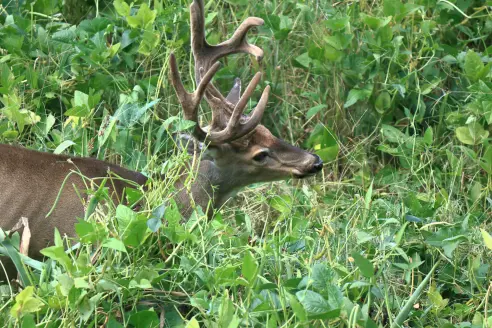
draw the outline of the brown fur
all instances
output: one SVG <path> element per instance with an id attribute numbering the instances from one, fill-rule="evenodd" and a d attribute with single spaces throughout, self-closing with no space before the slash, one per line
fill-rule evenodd
<path id="1" fill-rule="evenodd" d="M 38 259 L 40 250 L 52 243 L 55 227 L 57 227 L 62 235 L 66 234 L 70 236 L 74 236 L 74 225 L 77 217 L 84 218 L 83 204 L 87 196 L 85 192 L 91 184 L 101 182 L 97 178 L 112 177 L 105 185 L 109 187 L 116 201 L 122 194 L 124 188 L 128 183 L 115 177 L 117 176 L 141 185 L 147 180 L 142 174 L 125 169 L 121 167 L 91 158 L 71 158 L 67 156 L 44 153 L 6 145 L 0 145 L 0 181 L 2 185 L 0 192 L 0 227 L 5 230 L 9 230 L 23 217 L 28 218 L 32 237 L 30 243 L 30 254 Z M 54 209 L 50 216 L 46 217 L 53 206 L 64 181 L 69 176 Z M 73 171 L 81 174 L 69 173 Z"/>

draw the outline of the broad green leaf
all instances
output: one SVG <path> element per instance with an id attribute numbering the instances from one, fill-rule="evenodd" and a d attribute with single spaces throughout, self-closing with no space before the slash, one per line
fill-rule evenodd
<path id="1" fill-rule="evenodd" d="M 443 299 L 443 298 L 437 289 L 435 285 L 435 283 L 432 283 L 427 293 L 428 297 L 432 304 L 435 312 L 437 314 L 440 312 L 448 305 L 449 299 Z"/>
<path id="2" fill-rule="evenodd" d="M 308 52 L 306 52 L 296 57 L 295 60 L 298 64 L 305 68 L 309 68 L 312 61 L 312 60 L 309 56 Z"/>
<path id="3" fill-rule="evenodd" d="M 235 311 L 235 308 L 233 303 L 229 297 L 229 295 L 227 291 L 226 292 L 222 297 L 222 301 L 219 307 L 218 320 L 218 327 L 228 327 L 229 323 L 233 320 Z"/>
<path id="4" fill-rule="evenodd" d="M 372 278 L 374 275 L 374 269 L 373 264 L 359 253 L 355 251 L 351 254 L 354 259 L 355 263 L 359 269 L 362 275 L 367 278 Z"/>
<path id="5" fill-rule="evenodd" d="M 381 130 L 382 135 L 390 142 L 392 143 L 401 144 L 405 142 L 408 138 L 407 136 L 398 129 L 394 127 L 389 125 L 383 124 Z"/>
<path id="6" fill-rule="evenodd" d="M 104 242 L 102 246 L 103 247 L 112 249 L 126 253 L 127 252 L 124 244 L 122 241 L 114 238 L 110 238 Z"/>
<path id="7" fill-rule="evenodd" d="M 330 36 L 326 36 L 324 37 L 324 41 L 329 45 L 339 51 L 346 49 L 350 44 L 351 41 L 353 37 L 353 34 L 347 34 L 337 33 L 335 34 Z"/>
<path id="8" fill-rule="evenodd" d="M 23 315 L 27 313 L 33 313 L 41 310 L 44 304 L 41 300 L 37 299 L 34 295 L 34 286 L 28 286 L 18 294 L 15 298 L 15 303 L 12 307 L 10 311 L 11 315 L 15 318 L 19 319 Z"/>
<path id="9" fill-rule="evenodd" d="M 242 274 L 245 279 L 249 282 L 252 283 L 256 277 L 258 266 L 257 262 L 250 251 L 246 251 L 243 259 L 242 268 Z"/>
<path id="10" fill-rule="evenodd" d="M 376 17 L 367 15 L 362 13 L 361 15 L 362 19 L 363 22 L 372 29 L 375 30 L 381 27 L 385 26 L 391 21 L 391 17 Z"/>
<path id="11" fill-rule="evenodd" d="M 156 17 L 156 12 L 155 10 L 151 10 L 145 1 L 140 7 L 136 15 L 134 16 L 127 16 L 127 21 L 129 25 L 133 28 L 139 28 L 145 30 L 146 30 L 152 26 Z"/>
<path id="12" fill-rule="evenodd" d="M 475 181 L 469 191 L 470 193 L 470 199 L 472 202 L 476 202 L 480 199 L 482 191 L 482 186 L 480 182 L 476 181 Z"/>
<path id="13" fill-rule="evenodd" d="M 42 254 L 60 263 L 67 271 L 71 271 L 73 266 L 72 261 L 69 256 L 65 253 L 63 246 L 52 246 L 43 249 L 39 252 Z"/>
<path id="14" fill-rule="evenodd" d="M 318 290 L 318 291 L 322 292 L 326 291 L 328 286 L 334 282 L 337 278 L 337 274 L 333 269 L 329 267 L 327 263 L 316 263 L 313 267 L 311 277 L 312 282 L 312 286 Z"/>
<path id="15" fill-rule="evenodd" d="M 297 298 L 307 312 L 311 314 L 320 314 L 328 312 L 332 310 L 327 300 L 326 300 L 319 294 L 313 291 L 309 290 L 304 290 L 296 293 Z"/>
<path id="16" fill-rule="evenodd" d="M 324 319 L 328 319 L 338 317 L 340 313 L 340 308 L 335 308 L 321 295 L 313 291 L 309 290 L 303 290 L 296 293 L 297 298 L 307 312 L 310 317 Z"/>
<path id="17" fill-rule="evenodd" d="M 130 11 L 131 9 L 129 5 L 123 0 L 114 0 L 113 4 L 117 13 L 121 16 L 125 17 L 130 16 Z"/>
<path id="18" fill-rule="evenodd" d="M 483 229 L 480 229 L 484 242 L 484 243 L 488 249 L 492 250 L 492 237 L 488 232 Z"/>
<path id="19" fill-rule="evenodd" d="M 34 318 L 35 317 L 31 314 L 27 314 L 23 316 L 21 322 L 20 327 L 25 328 L 36 328 L 36 324 Z"/>
<path id="20" fill-rule="evenodd" d="M 326 45 L 324 48 L 324 55 L 325 59 L 331 61 L 336 62 L 342 59 L 344 52 L 341 51 L 330 45 Z"/>
<path id="21" fill-rule="evenodd" d="M 60 154 L 64 152 L 67 149 L 72 146 L 76 144 L 76 143 L 70 140 L 66 140 L 61 143 L 61 144 L 57 146 L 53 153 L 56 154 Z"/>
<path id="22" fill-rule="evenodd" d="M 338 31 L 343 29 L 348 25 L 349 21 L 349 17 L 345 17 L 347 16 L 339 18 L 335 18 L 327 19 L 325 22 L 325 26 L 333 31 Z"/>
<path id="23" fill-rule="evenodd" d="M 429 126 L 426 130 L 424 134 L 424 135 L 423 139 L 427 146 L 428 144 L 428 146 L 432 145 L 434 138 L 433 134 L 433 130 L 431 126 Z"/>
<path id="24" fill-rule="evenodd" d="M 129 319 L 129 322 L 136 328 L 158 328 L 160 325 L 160 321 L 158 316 L 156 312 L 147 310 L 143 310 L 145 311 L 140 311 L 131 315 Z"/>
<path id="25" fill-rule="evenodd" d="M 198 322 L 194 316 L 190 321 L 188 321 L 185 327 L 186 328 L 200 328 L 200 326 Z"/>
<path id="26" fill-rule="evenodd" d="M 465 73 L 470 80 L 473 81 L 477 81 L 480 77 L 480 75 L 483 69 L 484 69 L 484 65 L 479 55 L 477 54 L 472 50 L 469 50 L 465 57 L 464 68 Z"/>
<path id="27" fill-rule="evenodd" d="M 89 95 L 77 90 L 74 93 L 74 98 L 73 100 L 74 106 L 78 106 L 85 107 L 89 108 Z"/>
<path id="28" fill-rule="evenodd" d="M 310 108 L 307 112 L 306 114 L 306 118 L 309 119 L 318 113 L 322 110 L 326 109 L 328 107 L 324 104 L 320 104 Z"/>
<path id="29" fill-rule="evenodd" d="M 303 307 L 293 295 L 289 294 L 288 293 L 289 298 L 289 302 L 292 309 L 297 318 L 303 322 L 307 320 L 307 315 L 306 311 Z"/>
<path id="30" fill-rule="evenodd" d="M 160 34 L 151 30 L 148 29 L 144 31 L 143 35 L 142 40 L 139 47 L 138 52 L 144 55 L 149 56 L 153 50 L 159 48 L 157 47 L 160 41 Z"/>
<path id="31" fill-rule="evenodd" d="M 357 87 L 350 90 L 346 101 L 343 108 L 347 108 L 362 100 L 366 100 L 370 97 L 372 93 L 373 85 L 371 84 L 367 84 L 369 85 L 364 86 L 364 88 L 359 88 Z"/>
<path id="32" fill-rule="evenodd" d="M 375 103 L 375 107 L 378 112 L 378 113 L 382 114 L 391 107 L 391 98 L 390 94 L 386 91 L 382 91 L 378 96 L 376 99 Z"/>
<path id="33" fill-rule="evenodd" d="M 485 170 L 488 174 L 492 175 L 492 146 L 489 145 L 484 152 L 483 155 L 480 160 L 480 165 L 484 171 Z"/>
<path id="34" fill-rule="evenodd" d="M 489 132 L 484 129 L 481 124 L 477 122 L 473 122 L 466 126 L 458 127 L 455 132 L 457 137 L 462 143 L 470 145 L 475 145 L 480 143 L 489 136 Z"/>
<path id="35" fill-rule="evenodd" d="M 95 243 L 104 240 L 107 235 L 106 229 L 99 223 L 86 221 L 82 219 L 78 219 L 78 221 L 75 225 L 75 230 L 79 238 L 82 243 Z"/>

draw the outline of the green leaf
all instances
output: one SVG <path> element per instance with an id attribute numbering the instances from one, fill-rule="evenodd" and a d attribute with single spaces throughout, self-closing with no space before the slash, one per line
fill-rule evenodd
<path id="1" fill-rule="evenodd" d="M 484 70 L 484 65 L 479 55 L 477 54 L 472 50 L 469 50 L 465 57 L 464 68 L 464 69 L 466 76 L 472 81 L 476 81 L 480 78 L 483 68 Z"/>
<path id="2" fill-rule="evenodd" d="M 79 238 L 82 243 L 94 243 L 99 242 L 105 239 L 107 235 L 107 232 L 101 224 L 93 222 L 89 222 L 82 219 L 78 219 L 78 223 L 75 224 L 75 230 Z"/>
<path id="3" fill-rule="evenodd" d="M 443 299 L 443 298 L 437 289 L 435 285 L 435 283 L 432 283 L 427 293 L 430 301 L 433 306 L 434 311 L 437 315 L 442 310 L 448 305 L 449 299 Z"/>
<path id="4" fill-rule="evenodd" d="M 307 314 L 305 309 L 304 308 L 292 294 L 288 294 L 289 298 L 289 302 L 292 309 L 296 317 L 300 319 L 302 322 L 307 321 Z"/>
<path id="5" fill-rule="evenodd" d="M 143 34 L 142 40 L 139 47 L 138 52 L 144 55 L 149 56 L 153 50 L 159 48 L 157 47 L 160 42 L 160 34 L 151 30 L 145 30 Z"/>
<path id="6" fill-rule="evenodd" d="M 338 31 L 344 29 L 349 23 L 349 17 L 345 17 L 347 16 L 340 18 L 335 18 L 327 19 L 325 22 L 325 26 L 333 31 Z"/>
<path id="7" fill-rule="evenodd" d="M 67 149 L 72 146 L 76 144 L 76 143 L 70 140 L 66 140 L 61 143 L 61 144 L 57 146 L 53 153 L 56 154 L 60 154 L 64 152 Z"/>
<path id="8" fill-rule="evenodd" d="M 371 16 L 365 14 L 361 14 L 362 20 L 364 23 L 372 29 L 375 30 L 381 27 L 385 26 L 391 21 L 391 17 L 385 17 L 383 18 Z"/>
<path id="9" fill-rule="evenodd" d="M 43 249 L 39 252 L 42 254 L 60 263 L 67 271 L 71 271 L 73 266 L 72 261 L 69 256 L 65 253 L 63 246 L 52 246 Z"/>
<path id="10" fill-rule="evenodd" d="M 391 98 L 390 94 L 386 91 L 382 91 L 378 96 L 376 99 L 375 103 L 375 107 L 378 113 L 382 114 L 391 107 Z"/>
<path id="11" fill-rule="evenodd" d="M 31 314 L 27 314 L 22 317 L 22 319 L 20 327 L 25 328 L 36 328 L 36 322 L 35 324 L 34 316 Z"/>
<path id="12" fill-rule="evenodd" d="M 492 250 L 492 237 L 488 232 L 483 229 L 480 229 L 485 246 L 491 250 Z"/>
<path id="13" fill-rule="evenodd" d="M 328 301 L 324 299 L 321 295 L 313 291 L 309 290 L 303 290 L 296 293 L 297 298 L 309 315 L 319 318 L 326 319 L 338 317 L 340 310 L 339 308 L 333 308 Z"/>
<path id="14" fill-rule="evenodd" d="M 151 218 L 147 221 L 147 225 L 149 229 L 153 232 L 156 233 L 162 224 L 162 221 L 164 217 L 166 206 L 163 204 L 153 210 Z"/>
<path id="15" fill-rule="evenodd" d="M 346 101 L 343 108 L 347 108 L 353 105 L 359 101 L 368 99 L 371 95 L 372 94 L 373 84 L 369 84 L 365 86 L 362 89 L 357 87 L 350 90 Z"/>
<path id="16" fill-rule="evenodd" d="M 229 296 L 227 289 L 225 293 L 222 297 L 222 301 L 219 307 L 218 323 L 218 327 L 228 327 L 229 323 L 233 320 L 235 311 L 235 308 L 233 303 L 229 297 Z"/>
<path id="17" fill-rule="evenodd" d="M 146 30 L 151 27 L 155 20 L 156 16 L 156 12 L 155 10 L 151 10 L 145 1 L 140 7 L 136 15 L 134 16 L 128 16 L 127 19 L 128 24 L 133 28 L 140 28 L 144 30 Z"/>
<path id="18" fill-rule="evenodd" d="M 131 9 L 129 5 L 123 0 L 115 0 L 113 3 L 114 6 L 117 13 L 121 16 L 125 17 L 130 16 L 130 11 Z"/>
<path id="19" fill-rule="evenodd" d="M 389 125 L 383 124 L 381 130 L 382 135 L 391 143 L 401 144 L 405 142 L 408 138 L 407 136 L 398 129 L 394 127 Z"/>
<path id="20" fill-rule="evenodd" d="M 324 50 L 324 55 L 325 59 L 331 61 L 336 62 L 340 60 L 343 56 L 344 54 L 345 53 L 329 45 L 325 45 Z"/>
<path id="21" fill-rule="evenodd" d="M 374 275 L 374 269 L 373 264 L 359 253 L 355 251 L 351 254 L 354 259 L 355 263 L 359 269 L 362 275 L 367 278 L 372 278 Z"/>
<path id="22" fill-rule="evenodd" d="M 430 83 L 423 84 L 420 89 L 422 95 L 426 95 L 428 94 L 438 86 L 441 82 L 441 80 L 439 79 L 437 79 Z"/>
<path id="23" fill-rule="evenodd" d="M 243 259 L 242 268 L 242 274 L 245 279 L 249 282 L 252 283 L 256 277 L 257 269 L 258 269 L 258 265 L 255 259 L 250 251 L 246 251 L 245 255 Z"/>
<path id="24" fill-rule="evenodd" d="M 200 328 L 199 322 L 197 321 L 195 317 L 194 317 L 189 321 L 188 321 L 185 327 L 186 328 Z"/>
<path id="25" fill-rule="evenodd" d="M 426 130 L 424 134 L 424 135 L 423 139 L 427 146 L 428 144 L 428 146 L 432 145 L 433 141 L 433 130 L 431 126 L 429 126 Z"/>
<path id="26" fill-rule="evenodd" d="M 404 5 L 401 1 L 397 0 L 384 0 L 383 5 L 383 12 L 385 16 L 396 16 L 396 15 L 401 13 L 404 9 Z"/>
<path id="27" fill-rule="evenodd" d="M 484 171 L 485 170 L 488 174 L 492 175 L 492 146 L 489 145 L 484 152 L 483 155 L 480 160 L 480 165 Z"/>
<path id="28" fill-rule="evenodd" d="M 34 286 L 29 286 L 20 292 L 15 298 L 15 303 L 12 307 L 10 312 L 13 317 L 19 319 L 23 315 L 27 313 L 33 313 L 41 310 L 44 305 L 45 304 L 34 296 Z"/>
<path id="29" fill-rule="evenodd" d="M 337 278 L 337 274 L 333 269 L 329 267 L 327 263 L 316 263 L 313 267 L 311 276 L 312 282 L 313 287 L 322 292 L 326 291 L 328 286 L 334 282 Z"/>
<path id="30" fill-rule="evenodd" d="M 61 274 L 56 277 L 56 278 L 58 282 L 62 295 L 67 296 L 68 296 L 70 292 L 74 285 L 74 282 L 72 278 L 67 274 Z"/>
<path id="31" fill-rule="evenodd" d="M 127 251 L 123 242 L 120 240 L 114 238 L 110 238 L 104 242 L 102 246 L 103 247 L 104 247 L 127 253 Z"/>
<path id="32" fill-rule="evenodd" d="M 88 107 L 86 106 L 75 106 L 68 110 L 64 113 L 65 116 L 74 117 L 88 117 L 90 113 L 90 111 Z"/>
<path id="33" fill-rule="evenodd" d="M 295 61 L 300 65 L 305 68 L 309 68 L 312 61 L 312 60 L 309 56 L 308 52 L 306 52 L 302 54 L 295 58 Z"/>
<path id="34" fill-rule="evenodd" d="M 324 41 L 329 45 L 339 51 L 346 49 L 350 44 L 351 41 L 353 37 L 353 34 L 347 34 L 337 33 L 331 36 L 326 36 L 324 37 Z"/>
<path id="35" fill-rule="evenodd" d="M 338 144 L 333 146 L 319 149 L 314 152 L 321 158 L 323 162 L 329 162 L 335 160 L 337 157 L 339 152 L 339 148 Z"/>
<path id="36" fill-rule="evenodd" d="M 472 122 L 466 126 L 458 127 L 455 132 L 457 137 L 462 143 L 470 145 L 475 145 L 480 143 L 488 137 L 489 132 L 484 129 L 480 123 L 476 122 Z"/>
<path id="37" fill-rule="evenodd" d="M 321 104 L 310 108 L 307 112 L 306 114 L 306 118 L 309 119 L 318 113 L 322 110 L 327 109 L 327 105 L 323 104 Z"/>
<path id="38" fill-rule="evenodd" d="M 130 316 L 129 321 L 135 328 L 156 328 L 160 326 L 160 321 L 158 317 L 156 312 L 152 311 L 141 311 L 136 313 L 135 313 Z"/>
<path id="39" fill-rule="evenodd" d="M 89 108 L 89 95 L 77 90 L 74 93 L 74 97 L 73 102 L 74 106 L 86 107 Z"/>

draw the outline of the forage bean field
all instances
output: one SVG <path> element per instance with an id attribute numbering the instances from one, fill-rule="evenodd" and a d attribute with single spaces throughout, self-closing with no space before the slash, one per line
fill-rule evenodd
<path id="1" fill-rule="evenodd" d="M 264 75 L 248 106 L 253 109 L 266 85 L 272 88 L 263 123 L 274 135 L 319 155 L 325 163 L 323 172 L 312 179 L 250 185 L 208 220 L 200 207 L 189 217 L 182 218 L 173 199 L 173 182 L 189 155 L 177 148 L 172 135 L 189 131 L 194 124 L 183 119 L 180 106 L 169 79 L 169 54 L 174 51 L 186 88 L 195 89 L 189 24 L 191 0 L 112 0 L 1 0 L 0 5 L 0 142 L 48 152 L 103 159 L 143 173 L 150 177 L 165 176 L 144 189 L 127 191 L 128 200 L 143 198 L 140 208 L 91 201 L 85 217 L 76 224 L 77 238 L 68 238 L 53 230 L 55 245 L 45 249 L 43 262 L 26 258 L 18 280 L 0 283 L 0 326 L 7 327 L 390 327 L 492 328 L 492 0 L 356 0 L 352 1 L 304 0 L 205 0 L 207 41 L 214 45 L 229 37 L 247 16 L 261 17 L 266 23 L 250 32 L 247 39 L 266 51 L 262 62 L 244 54 L 225 59 L 213 82 L 225 94 L 237 76 L 247 83 L 258 70 Z M 0 251 L 18 260 L 19 233 L 0 232 Z M 210 116 L 210 110 L 203 101 L 202 116 Z M 92 197 L 97 201 L 105 192 L 101 188 Z"/>

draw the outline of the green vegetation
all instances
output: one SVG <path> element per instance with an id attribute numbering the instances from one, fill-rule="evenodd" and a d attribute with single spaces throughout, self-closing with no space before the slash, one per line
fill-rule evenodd
<path id="1" fill-rule="evenodd" d="M 488 0 L 414 0 L 404 4 L 397 0 L 340 2 L 283 0 L 273 1 L 206 1 L 208 39 L 213 45 L 226 37 L 247 16 L 263 17 L 265 24 L 249 37 L 266 52 L 262 64 L 244 55 L 226 59 L 215 80 L 220 90 L 228 90 L 237 75 L 247 82 L 258 69 L 265 73 L 253 100 L 267 84 L 273 88 L 264 122 L 276 136 L 315 150 L 327 162 L 323 175 L 309 181 L 295 181 L 251 186 L 208 222 L 199 208 L 184 224 L 170 196 L 176 169 L 187 157 L 173 152 L 172 134 L 191 128 L 183 119 L 168 76 L 168 55 L 174 50 L 188 87 L 192 89 L 193 73 L 189 43 L 189 1 L 96 1 L 80 14 L 92 18 L 80 20 L 76 10 L 63 9 L 61 0 L 15 1 L 2 0 L 0 8 L 0 141 L 46 151 L 101 158 L 152 175 L 166 173 L 166 183 L 154 184 L 144 193 L 145 205 L 140 210 L 92 203 L 89 220 L 79 222 L 76 227 L 82 246 L 68 253 L 63 250 L 79 241 L 55 237 L 55 245 L 45 250 L 46 263 L 34 262 L 21 274 L 22 288 L 13 284 L 0 286 L 0 325 L 7 327 L 56 327 L 60 326 L 157 327 L 162 321 L 169 327 L 466 327 L 492 327 L 492 136 L 492 2 Z M 18 245 L 19 236 L 1 237 L 2 250 Z M 70 13 L 74 25 L 66 23 L 60 13 Z M 93 199 L 105 198 L 102 188 Z M 139 198 L 139 190 L 128 195 Z"/>

